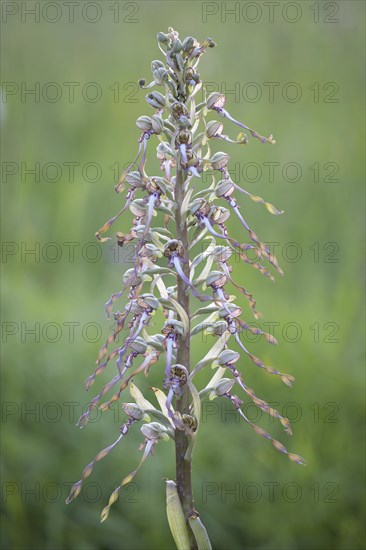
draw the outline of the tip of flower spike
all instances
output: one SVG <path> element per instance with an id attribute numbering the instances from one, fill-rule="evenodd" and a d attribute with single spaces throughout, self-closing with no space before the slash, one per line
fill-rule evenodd
<path id="1" fill-rule="evenodd" d="M 291 453 L 288 453 L 288 458 L 292 461 L 300 465 L 308 466 L 307 465 L 307 463 L 305 459 L 299 455 Z"/>
<path id="2" fill-rule="evenodd" d="M 66 499 L 65 502 L 66 504 L 70 504 L 79 494 L 81 490 L 82 481 L 78 481 L 78 482 L 74 484 L 71 490 L 69 495 Z"/>
<path id="3" fill-rule="evenodd" d="M 109 512 L 109 507 L 107 506 L 102 510 L 101 515 L 101 517 L 100 522 L 102 523 L 108 518 Z"/>
<path id="4" fill-rule="evenodd" d="M 287 386 L 292 387 L 294 380 L 295 382 L 295 377 L 291 375 L 281 375 L 281 379 Z"/>

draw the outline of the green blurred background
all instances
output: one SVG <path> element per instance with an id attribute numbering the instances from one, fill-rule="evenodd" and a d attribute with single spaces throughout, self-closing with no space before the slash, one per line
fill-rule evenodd
<path id="1" fill-rule="evenodd" d="M 69 507 L 64 504 L 68 489 L 97 451 L 114 441 L 123 417 L 116 409 L 81 432 L 74 426 L 87 400 L 82 381 L 91 373 L 98 350 L 112 326 L 104 317 L 103 304 L 118 288 L 128 261 L 116 261 L 111 245 L 96 246 L 93 233 L 119 208 L 124 199 L 113 192 L 117 172 L 134 157 L 138 135 L 134 119 L 151 112 L 135 83 L 140 77 L 150 78 L 150 61 L 159 57 L 155 35 L 172 25 L 180 34 L 214 38 L 219 46 L 205 55 L 200 64 L 201 78 L 213 88 L 229 91 L 227 104 L 229 112 L 266 135 L 274 133 L 277 146 L 264 146 L 252 139 L 246 149 L 227 144 L 236 180 L 286 211 L 284 216 L 275 218 L 257 204 L 249 203 L 246 216 L 263 240 L 273 242 L 285 275 L 274 284 L 247 267 L 236 264 L 237 278 L 254 292 L 264 323 L 274 323 L 278 347 L 253 342 L 251 351 L 297 379 L 292 390 L 248 364 L 246 377 L 257 393 L 293 419 L 293 438 L 284 437 L 276 424 L 258 420 L 293 451 L 307 458 L 306 468 L 290 462 L 217 401 L 205 409 L 194 459 L 195 503 L 217 549 L 364 549 L 363 510 L 364 499 L 362 278 L 363 274 L 363 88 L 364 2 L 254 2 L 75 2 L 73 22 L 65 2 L 2 2 L 2 194 L 3 249 L 2 466 L 2 549 L 173 549 L 165 514 L 164 477 L 174 477 L 173 445 L 160 444 L 128 490 L 123 491 L 107 522 L 100 524 L 99 515 L 115 483 L 136 466 L 141 435 L 137 428 L 110 456 L 97 465 L 85 492 Z M 161 367 L 153 368 L 150 378 L 137 381 L 143 390 L 162 383 Z M 197 338 L 193 346 L 193 363 L 198 361 L 210 344 Z M 130 228 L 129 214 L 118 225 L 123 232 Z M 233 218 L 228 225 L 236 236 L 241 229 Z M 226 131 L 234 137 L 238 130 L 228 121 Z M 27 89 L 39 87 L 39 97 L 25 93 Z M 210 370 L 200 377 L 202 384 L 213 374 Z M 25 11 L 37 9 L 35 17 Z M 274 97 L 268 94 L 272 82 Z M 247 411 L 255 419 L 253 407 Z"/>

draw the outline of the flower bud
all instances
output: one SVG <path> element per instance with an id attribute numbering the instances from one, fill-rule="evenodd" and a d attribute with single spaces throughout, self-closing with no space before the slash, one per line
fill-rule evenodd
<path id="1" fill-rule="evenodd" d="M 138 336 L 135 339 L 129 346 L 131 350 L 135 353 L 139 354 L 143 354 L 146 352 L 147 346 L 147 345 L 144 339 Z"/>
<path id="2" fill-rule="evenodd" d="M 230 216 L 230 211 L 227 209 L 223 207 L 213 207 L 210 211 L 209 216 L 211 220 L 215 223 L 221 224 L 225 222 Z"/>
<path id="3" fill-rule="evenodd" d="M 147 341 L 147 344 L 155 349 L 160 352 L 164 352 L 163 340 L 164 342 L 164 336 L 161 334 L 150 335 Z"/>
<path id="4" fill-rule="evenodd" d="M 215 246 L 211 254 L 209 255 L 213 256 L 215 262 L 226 262 L 231 256 L 233 251 L 229 247 L 219 245 L 221 246 Z"/>
<path id="5" fill-rule="evenodd" d="M 125 306 L 125 310 L 132 313 L 133 314 L 139 314 L 143 312 L 143 308 L 138 304 L 137 300 L 132 300 L 132 301 L 126 304 Z"/>
<path id="6" fill-rule="evenodd" d="M 161 68 L 165 68 L 163 62 L 162 62 L 159 60 L 155 60 L 151 62 L 151 71 L 153 72 L 158 69 Z"/>
<path id="7" fill-rule="evenodd" d="M 151 439 L 163 439 L 166 441 L 170 438 L 165 427 L 161 424 L 157 422 L 151 422 L 142 426 L 141 427 L 141 431 L 146 438 Z"/>
<path id="8" fill-rule="evenodd" d="M 182 56 L 181 53 L 174 53 L 175 63 L 175 64 L 180 72 L 183 72 L 184 70 L 184 61 Z"/>
<path id="9" fill-rule="evenodd" d="M 146 95 L 146 100 L 149 104 L 151 106 L 156 109 L 162 109 L 166 104 L 164 96 L 159 92 L 155 91 Z"/>
<path id="10" fill-rule="evenodd" d="M 204 215 L 208 215 L 210 211 L 210 206 L 208 202 L 203 199 L 196 199 L 191 203 L 190 210 L 192 215 L 196 215 L 200 214 Z"/>
<path id="11" fill-rule="evenodd" d="M 159 43 L 163 44 L 168 45 L 170 40 L 168 36 L 164 33 L 162 32 L 158 32 L 157 35 L 157 39 Z"/>
<path id="12" fill-rule="evenodd" d="M 226 365 L 229 366 L 235 363 L 240 357 L 240 353 L 234 351 L 229 349 L 226 349 L 220 353 L 217 358 L 217 361 L 220 366 Z"/>
<path id="13" fill-rule="evenodd" d="M 146 206 L 142 203 L 141 199 L 137 199 L 133 201 L 132 202 L 129 207 L 131 212 L 135 216 L 140 218 L 145 216 L 146 214 Z"/>
<path id="14" fill-rule="evenodd" d="M 168 27 L 168 32 L 169 32 L 168 36 L 169 36 L 171 40 L 174 40 L 178 38 L 179 37 L 179 33 L 176 31 L 175 31 L 173 27 Z"/>
<path id="15" fill-rule="evenodd" d="M 225 105 L 226 99 L 225 95 L 220 93 L 221 92 L 213 92 L 208 96 L 207 101 L 207 108 L 210 109 L 222 109 Z"/>
<path id="16" fill-rule="evenodd" d="M 136 274 L 136 271 L 133 267 L 125 272 L 122 278 L 123 283 L 125 284 L 129 282 L 130 282 L 130 286 L 134 285 L 135 286 L 142 283 L 144 280 L 144 275 Z"/>
<path id="17" fill-rule="evenodd" d="M 218 183 L 218 184 L 215 190 L 215 193 L 218 198 L 222 198 L 220 197 L 226 198 L 230 196 L 234 191 L 235 187 L 233 182 L 229 180 L 223 180 Z"/>
<path id="18" fill-rule="evenodd" d="M 188 83 L 193 80 L 196 73 L 195 69 L 192 67 L 188 67 L 185 72 L 185 78 Z"/>
<path id="19" fill-rule="evenodd" d="M 173 157 L 174 155 L 173 151 L 168 143 L 164 142 L 161 142 L 157 147 L 157 157 L 160 159 L 165 159 L 167 154 Z"/>
<path id="20" fill-rule="evenodd" d="M 138 239 L 142 239 L 143 235 L 144 236 L 146 237 L 145 232 L 145 225 L 143 224 L 136 224 L 138 225 L 134 225 L 133 232 L 133 236 Z"/>
<path id="21" fill-rule="evenodd" d="M 182 44 L 182 48 L 184 53 L 189 53 L 192 49 L 198 45 L 198 43 L 193 37 L 189 36 L 185 38 Z"/>
<path id="22" fill-rule="evenodd" d="M 223 287 L 226 283 L 227 279 L 226 275 L 219 271 L 213 271 L 207 276 L 206 280 L 206 284 L 207 286 L 211 286 L 214 288 L 219 288 Z"/>
<path id="23" fill-rule="evenodd" d="M 172 42 L 171 51 L 176 54 L 181 52 L 182 50 L 182 43 L 178 38 Z"/>
<path id="24" fill-rule="evenodd" d="M 179 333 L 177 334 L 183 335 L 184 333 L 183 325 L 181 321 L 175 319 L 171 319 L 167 321 L 166 321 L 164 325 L 164 327 L 161 332 L 164 334 Z"/>
<path id="25" fill-rule="evenodd" d="M 144 411 L 135 403 L 123 403 L 121 406 L 125 413 L 131 418 L 135 420 L 141 420 L 144 416 Z"/>
<path id="26" fill-rule="evenodd" d="M 222 378 L 216 385 L 210 393 L 209 395 L 209 399 L 210 401 L 216 398 L 216 397 L 220 397 L 226 394 L 231 391 L 232 388 L 235 383 L 235 380 L 226 378 Z"/>
<path id="27" fill-rule="evenodd" d="M 227 166 L 228 163 L 230 158 L 226 153 L 222 152 L 218 152 L 214 154 L 210 160 L 213 169 L 221 170 L 222 169 Z"/>
<path id="28" fill-rule="evenodd" d="M 141 256 L 152 259 L 159 258 L 163 255 L 162 254 L 161 252 L 154 244 L 150 243 L 146 243 L 141 250 L 140 253 Z"/>
<path id="29" fill-rule="evenodd" d="M 226 321 L 218 321 L 214 323 L 209 328 L 208 326 L 205 332 L 208 334 L 211 334 L 215 336 L 221 336 L 228 330 L 228 326 Z"/>
<path id="30" fill-rule="evenodd" d="M 202 45 L 203 48 L 212 48 L 216 46 L 216 44 L 210 37 L 206 38 Z"/>
<path id="31" fill-rule="evenodd" d="M 133 187 L 144 187 L 144 184 L 142 176 L 140 172 L 138 171 L 131 171 L 126 177 L 126 182 Z"/>
<path id="32" fill-rule="evenodd" d="M 136 126 L 140 129 L 145 132 L 151 131 L 152 127 L 152 121 L 150 117 L 145 115 L 141 116 L 136 120 Z"/>
<path id="33" fill-rule="evenodd" d="M 231 318 L 235 318 L 240 316 L 242 312 L 242 309 L 236 305 L 231 303 L 227 303 L 225 308 L 220 308 L 219 312 L 219 316 L 220 318 L 224 318 L 228 316 L 229 314 L 227 310 L 229 310 Z"/>
<path id="34" fill-rule="evenodd" d="M 137 303 L 142 307 L 147 309 L 149 308 L 155 310 L 157 310 L 160 304 L 158 300 L 156 299 L 154 295 L 146 293 L 147 294 L 141 294 L 139 298 L 137 299 Z"/>
<path id="35" fill-rule="evenodd" d="M 162 178 L 157 177 L 153 177 L 148 179 L 146 185 L 146 189 L 149 193 L 150 194 L 158 193 L 160 196 L 161 194 L 165 195 L 166 191 L 166 186 Z"/>
<path id="36" fill-rule="evenodd" d="M 224 125 L 220 122 L 213 120 L 208 123 L 206 127 L 206 133 L 208 138 L 215 138 L 221 136 L 222 130 L 223 132 Z"/>
<path id="37" fill-rule="evenodd" d="M 153 115 L 151 119 L 152 127 L 153 130 L 155 134 L 160 134 L 165 130 L 164 125 L 163 118 L 158 115 Z"/>
<path id="38" fill-rule="evenodd" d="M 157 85 L 163 85 L 165 80 L 167 80 L 168 76 L 168 72 L 167 71 L 164 67 L 161 67 L 153 71 L 153 76 L 155 81 Z"/>

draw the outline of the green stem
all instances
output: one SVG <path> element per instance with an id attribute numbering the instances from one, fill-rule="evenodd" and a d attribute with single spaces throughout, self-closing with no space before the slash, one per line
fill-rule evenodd
<path id="1" fill-rule="evenodd" d="M 194 535 L 188 522 L 188 517 L 194 513 L 194 506 L 191 475 L 192 465 L 191 457 L 188 461 L 184 459 L 189 443 L 188 435 L 184 431 L 176 429 L 175 434 L 176 466 L 176 481 L 177 489 L 187 524 L 187 529 L 190 542 L 191 550 L 195 550 L 197 547 Z M 178 162 L 176 175 L 175 196 L 177 207 L 175 211 L 176 231 L 177 239 L 182 242 L 184 251 L 182 269 L 189 280 L 189 251 L 188 228 L 185 219 L 182 219 L 180 210 L 184 197 L 184 190 L 185 176 Z M 179 338 L 177 353 L 177 363 L 183 365 L 190 373 L 190 325 L 188 332 L 183 336 Z M 190 320 L 190 302 L 188 290 L 188 286 L 178 275 L 177 280 L 177 301 L 184 309 Z M 187 384 L 182 387 L 183 392 L 181 397 L 176 399 L 175 406 L 177 411 L 181 414 L 189 414 L 190 397 L 190 391 Z"/>

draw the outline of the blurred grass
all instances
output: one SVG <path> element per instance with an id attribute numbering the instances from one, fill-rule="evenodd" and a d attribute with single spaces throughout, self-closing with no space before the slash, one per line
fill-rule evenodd
<path id="1" fill-rule="evenodd" d="M 99 514 L 116 482 L 137 464 L 140 438 L 137 430 L 109 457 L 96 467 L 89 493 L 66 508 L 67 485 L 78 479 L 83 468 L 100 449 L 114 440 L 123 416 L 100 419 L 80 433 L 74 424 L 87 400 L 81 383 L 91 371 L 102 339 L 109 333 L 110 323 L 104 319 L 103 305 L 110 294 L 118 289 L 125 266 L 116 264 L 106 244 L 101 259 L 94 263 L 81 255 L 93 252 L 94 232 L 117 210 L 121 200 L 114 194 L 112 165 L 117 161 L 121 167 L 135 156 L 137 133 L 134 122 L 138 115 L 150 113 L 142 90 L 132 97 L 137 103 L 123 101 L 134 88 L 123 89 L 123 85 L 149 76 L 151 59 L 160 57 L 155 42 L 156 32 L 170 26 L 201 39 L 211 35 L 219 45 L 205 56 L 199 67 L 204 82 L 225 83 L 228 90 L 247 83 L 280 82 L 273 104 L 266 97 L 254 104 L 228 96 L 228 111 L 265 134 L 273 133 L 278 141 L 276 147 L 264 147 L 252 140 L 247 148 L 227 147 L 233 164 L 280 162 L 274 182 L 270 182 L 264 170 L 260 182 L 246 182 L 247 189 L 284 209 L 286 215 L 275 219 L 257 204 L 249 204 L 247 218 L 264 241 L 278 242 L 278 258 L 286 274 L 274 284 L 236 263 L 237 276 L 254 292 L 265 322 L 280 322 L 277 348 L 254 343 L 252 351 L 297 378 L 292 391 L 248 366 L 247 379 L 261 397 L 288 407 L 289 417 L 300 410 L 291 441 L 285 441 L 275 424 L 261 421 L 293 451 L 307 457 L 306 469 L 291 463 L 246 426 L 238 424 L 228 408 L 206 408 L 193 466 L 196 504 L 216 548 L 286 550 L 357 549 L 364 548 L 363 513 L 363 398 L 362 219 L 364 139 L 362 134 L 364 69 L 362 63 L 364 3 L 339 1 L 339 24 L 314 24 L 303 2 L 303 18 L 295 25 L 276 18 L 274 23 L 221 22 L 218 15 L 203 24 L 201 2 L 139 2 L 138 24 L 114 23 L 108 2 L 103 2 L 103 19 L 92 25 L 75 16 L 75 23 L 20 22 L 18 17 L 9 18 L 2 32 L 2 82 L 59 82 L 99 82 L 104 94 L 99 102 L 87 103 L 76 87 L 74 104 L 67 101 L 65 93 L 57 103 L 20 101 L 19 93 L 3 104 L 3 163 L 79 162 L 73 183 L 69 183 L 66 168 L 56 183 L 17 175 L 2 181 L 3 242 L 32 247 L 37 241 L 46 256 L 46 243 L 58 242 L 63 254 L 55 263 L 18 254 L 3 259 L 6 273 L 2 283 L 3 323 L 17 322 L 20 331 L 3 343 L 2 506 L 3 513 L 2 548 L 169 549 L 173 547 L 165 516 L 164 477 L 174 476 L 173 447 L 161 444 L 136 479 L 135 496 L 125 492 L 106 523 L 99 524 Z M 312 83 L 337 82 L 339 103 L 313 102 Z M 310 166 L 334 161 L 339 167 L 338 182 L 314 182 Z M 38 322 L 41 328 L 52 321 L 62 327 L 61 338 L 52 344 L 52 330 L 37 342 L 23 331 Z M 284 102 L 280 92 L 286 82 L 298 82 L 304 95 L 298 103 Z M 290 161 L 302 166 L 302 178 L 294 184 L 283 179 L 280 171 Z M 91 161 L 102 166 L 102 178 L 96 182 L 85 181 L 80 168 Z M 103 334 L 96 343 L 83 339 L 82 328 L 91 321 L 103 327 Z M 292 241 L 301 249 L 301 258 L 292 264 L 284 258 L 283 247 Z M 287 340 L 282 331 L 287 323 L 297 323 L 302 335 L 296 344 L 290 328 Z M 337 243 L 336 263 L 325 263 L 327 243 Z M 162 376 L 158 368 L 140 386 L 160 385 Z M 197 341 L 193 348 L 193 362 L 199 360 L 208 345 Z M 121 100 L 115 103 L 109 86 L 120 82 Z M 69 260 L 66 243 L 79 243 L 73 263 Z M 73 343 L 68 336 L 67 321 L 78 323 Z M 314 262 L 313 243 L 319 243 L 320 261 Z M 241 229 L 234 219 L 229 223 L 234 235 Z M 122 231 L 130 228 L 128 216 L 119 225 Z M 314 325 L 319 322 L 319 343 L 314 340 Z M 234 136 L 236 129 L 227 123 L 226 132 Z M 340 328 L 329 343 L 333 324 Z M 273 484 L 274 498 L 269 498 L 269 484 Z M 36 406 L 36 415 L 25 412 Z"/>

